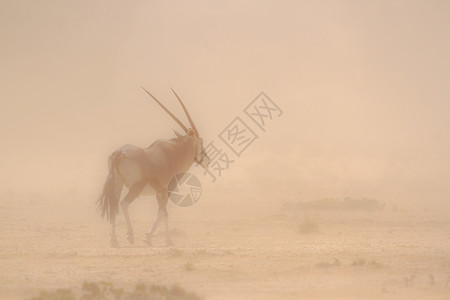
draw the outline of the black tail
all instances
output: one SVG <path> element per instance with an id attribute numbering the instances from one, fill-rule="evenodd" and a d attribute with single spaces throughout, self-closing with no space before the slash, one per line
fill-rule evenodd
<path id="1" fill-rule="evenodd" d="M 98 210 L 103 219 L 106 214 L 108 220 L 110 221 L 112 217 L 118 213 L 118 209 L 119 199 L 120 195 L 116 195 L 115 190 L 115 178 L 114 171 L 117 165 L 118 161 L 120 157 L 120 151 L 117 151 L 110 155 L 109 172 L 106 181 L 104 184 L 103 191 L 97 200 Z"/>

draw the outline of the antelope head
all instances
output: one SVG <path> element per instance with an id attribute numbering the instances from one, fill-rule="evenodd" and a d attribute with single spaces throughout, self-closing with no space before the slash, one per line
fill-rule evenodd
<path id="1" fill-rule="evenodd" d="M 182 101 L 175 91 L 171 88 L 172 91 L 178 100 L 182 107 L 188 119 L 190 124 L 190 128 L 188 128 L 174 115 L 157 99 L 149 92 L 144 88 L 142 87 L 145 92 L 154 100 L 158 103 L 160 107 L 170 115 L 178 125 L 182 128 L 186 135 L 174 131 L 177 137 L 184 137 L 190 139 L 194 148 L 195 155 L 193 159 L 194 162 L 206 169 L 209 167 L 210 160 L 206 153 L 204 148 L 203 141 L 187 109 Z"/>

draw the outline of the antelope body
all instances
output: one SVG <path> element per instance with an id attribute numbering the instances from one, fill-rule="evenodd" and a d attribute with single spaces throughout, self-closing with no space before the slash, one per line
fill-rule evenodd
<path id="1" fill-rule="evenodd" d="M 111 224 L 112 229 L 111 246 L 118 247 L 115 228 L 115 219 L 119 209 L 119 201 L 126 220 L 128 241 L 134 244 L 134 234 L 127 207 L 140 195 L 156 195 L 159 209 L 157 218 L 146 234 L 146 244 L 151 245 L 151 237 L 161 221 L 164 219 L 167 244 L 172 244 L 168 224 L 168 215 L 166 207 L 168 200 L 168 184 L 175 175 L 188 171 L 194 161 L 206 169 L 210 163 L 203 147 L 203 142 L 185 106 L 176 93 L 172 90 L 180 103 L 191 125 L 189 129 L 178 119 L 158 100 L 154 96 L 144 89 L 180 126 L 184 130 L 185 135 L 175 132 L 176 138 L 165 140 L 157 140 L 147 148 L 143 148 L 131 145 L 125 145 L 119 148 L 111 154 L 108 160 L 109 173 L 101 195 L 98 200 L 98 206 L 102 217 L 106 215 Z M 120 197 L 124 185 L 129 189 L 126 195 L 120 202 Z"/>

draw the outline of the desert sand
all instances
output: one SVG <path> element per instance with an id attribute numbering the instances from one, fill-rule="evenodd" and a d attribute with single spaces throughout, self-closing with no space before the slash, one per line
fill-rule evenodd
<path id="1" fill-rule="evenodd" d="M 59 197 L 58 201 L 30 194 L 4 193 L 1 210 L 2 244 L 0 251 L 0 294 L 2 299 L 21 299 L 38 295 L 40 290 L 80 287 L 83 282 L 110 282 L 117 286 L 132 289 L 137 283 L 176 284 L 207 299 L 448 299 L 450 292 L 450 239 L 450 220 L 440 212 L 386 207 L 379 211 L 312 211 L 306 216 L 313 227 L 305 229 L 305 212 L 284 209 L 280 202 L 267 200 L 257 203 L 242 196 L 227 199 L 216 195 L 212 200 L 206 191 L 198 203 L 188 209 L 169 205 L 172 233 L 175 246 L 165 248 L 162 228 L 158 229 L 154 247 L 147 247 L 144 242 L 144 234 L 156 215 L 156 201 L 150 197 L 140 197 L 130 208 L 136 236 L 135 246 L 126 241 L 126 227 L 123 217 L 119 217 L 118 232 L 120 248 L 110 248 L 109 243 L 109 225 L 96 214 L 94 200 L 77 192 L 52 196 Z"/>

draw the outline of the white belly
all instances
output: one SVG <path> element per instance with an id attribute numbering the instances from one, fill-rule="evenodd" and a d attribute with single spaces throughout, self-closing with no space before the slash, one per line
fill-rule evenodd
<path id="1" fill-rule="evenodd" d="M 120 162 L 118 166 L 118 171 L 115 175 L 121 178 L 125 186 L 130 187 L 137 183 L 142 182 L 143 178 L 142 170 L 138 163 L 131 159 L 124 158 Z M 148 184 L 141 193 L 141 195 L 155 195 L 156 191 Z"/>

